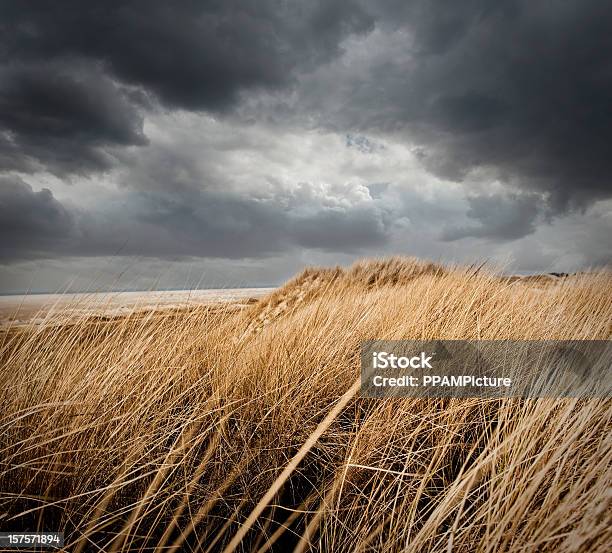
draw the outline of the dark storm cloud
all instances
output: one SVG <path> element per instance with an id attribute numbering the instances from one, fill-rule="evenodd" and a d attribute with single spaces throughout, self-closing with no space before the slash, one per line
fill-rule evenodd
<path id="1" fill-rule="evenodd" d="M 62 248 L 64 244 L 72 238 L 75 223 L 72 213 L 56 200 L 47 188 L 35 193 L 30 186 L 19 179 L 8 177 L 0 177 L 0 237 L 0 262 L 9 260 L 22 258 L 26 250 L 28 257 L 46 256 Z"/>
<path id="2" fill-rule="evenodd" d="M 333 251 L 356 251 L 367 246 L 383 244 L 387 241 L 392 223 L 385 211 L 372 202 L 330 206 L 319 197 L 308 183 L 302 183 L 294 189 L 279 188 L 272 194 L 256 197 L 251 193 L 228 189 L 229 174 L 214 174 L 210 167 L 218 163 L 214 155 L 207 159 L 207 152 L 199 152 L 198 142 L 169 146 L 151 145 L 146 155 L 124 160 L 129 168 L 121 177 L 130 191 L 129 205 L 133 206 L 129 219 L 137 222 L 140 230 L 146 225 L 146 234 L 127 245 L 127 250 L 144 255 L 143 249 L 152 248 L 151 254 L 164 257 L 183 256 L 204 256 L 232 258 L 264 256 L 288 251 L 296 247 Z M 117 231 L 118 236 L 124 235 L 124 231 Z M 122 222 L 113 228 L 122 227 Z"/>
<path id="3" fill-rule="evenodd" d="M 291 223 L 293 236 L 297 243 L 306 248 L 317 248 L 322 250 L 347 252 L 358 251 L 363 248 L 384 245 L 388 237 L 388 224 L 378 210 L 358 208 L 350 210 L 323 210 L 310 217 L 304 218 L 298 218 Z"/>
<path id="4" fill-rule="evenodd" d="M 167 107 L 225 113 L 238 102 L 241 92 L 299 86 L 296 78 L 333 60 L 341 53 L 342 39 L 358 35 L 364 37 L 376 26 L 384 35 L 405 30 L 404 45 L 378 53 L 374 67 L 356 61 L 352 80 L 331 71 L 314 99 L 308 89 L 301 90 L 303 107 L 310 115 L 319 112 L 321 122 L 350 130 L 405 131 L 408 140 L 422 144 L 426 166 L 438 174 L 461 181 L 473 167 L 489 166 L 511 184 L 548 193 L 553 211 L 582 206 L 610 194 L 612 115 L 609 99 L 612 93 L 612 12 L 604 1 L 470 0 L 461 3 L 444 0 L 385 1 L 377 3 L 352 1 L 284 2 L 278 0 L 252 1 L 140 0 L 96 2 L 4 1 L 0 58 L 4 65 L 0 109 L 0 158 L 6 165 L 26 169 L 36 162 L 67 171 L 105 168 L 111 160 L 107 147 L 144 143 L 137 91 L 154 97 Z M 342 106 L 332 105 L 327 90 L 343 90 Z M 74 66 L 89 67 L 87 76 Z M 131 96 L 123 88 L 134 87 Z M 74 97 L 76 106 L 65 100 Z"/>
<path id="5" fill-rule="evenodd" d="M 324 115 L 322 119 L 341 128 L 400 133 L 422 146 L 427 168 L 447 178 L 462 180 L 473 168 L 486 167 L 496 170 L 497 176 L 512 185 L 549 194 L 549 208 L 556 212 L 583 207 L 612 193 L 612 157 L 608 154 L 612 138 L 612 10 L 606 2 L 594 1 L 475 0 L 463 2 L 421 0 L 409 2 L 384 2 L 375 4 L 381 37 L 371 43 L 374 51 L 370 65 L 351 73 L 341 70 L 329 78 L 329 86 L 318 83 L 318 100 L 304 98 L 310 107 L 318 104 Z M 342 90 L 343 98 L 331 107 L 326 107 L 333 90 Z"/>
<path id="6" fill-rule="evenodd" d="M 276 203 L 256 201 L 224 194 L 205 192 L 198 192 L 182 198 L 149 197 L 144 202 L 146 211 L 136 218 L 139 223 L 147 223 L 148 236 L 142 236 L 142 243 L 138 240 L 126 245 L 128 250 L 145 256 L 148 242 L 154 250 L 148 254 L 166 257 L 196 256 L 234 258 L 263 256 L 285 252 L 296 246 L 329 251 L 355 251 L 368 246 L 384 244 L 388 237 L 388 224 L 377 210 L 371 208 L 351 208 L 339 210 L 318 209 L 307 215 L 285 210 Z M 150 242 L 151 233 L 162 238 Z"/>
<path id="7" fill-rule="evenodd" d="M 108 171 L 118 195 L 92 212 L 80 207 L 76 185 L 72 194 L 75 205 L 60 202 L 47 190 L 36 191 L 13 176 L 0 180 L 0 259 L 6 261 L 50 256 L 143 255 L 162 257 L 212 256 L 232 258 L 265 256 L 298 248 L 350 252 L 387 245 L 393 216 L 423 222 L 409 231 L 418 237 L 438 226 L 442 214 L 416 194 L 408 210 L 392 203 L 399 181 L 372 162 L 343 162 L 346 178 L 370 189 L 368 202 L 346 189 L 317 191 L 320 182 L 305 185 L 312 193 L 294 192 L 304 178 L 290 158 L 308 155 L 297 146 L 257 157 L 258 149 L 279 147 L 270 137 L 319 128 L 346 136 L 343 148 L 366 158 L 385 157 L 392 168 L 408 144 L 429 172 L 466 184 L 468 211 L 447 220 L 442 242 L 468 237 L 507 243 L 538 232 L 545 222 L 572 211 L 586 213 L 596 201 L 611 196 L 612 86 L 612 10 L 603 2 L 592 0 L 468 0 L 306 1 L 262 0 L 160 0 L 54 1 L 4 0 L 0 22 L 0 172 L 50 172 L 63 178 Z M 181 141 L 181 133 L 197 135 L 204 112 L 220 123 L 203 131 L 229 135 L 217 140 L 203 140 L 190 150 Z M 325 168 L 336 153 L 315 150 Z M 266 189 L 265 179 L 278 183 L 278 193 Z M 247 123 L 261 132 L 245 139 Z M 244 175 L 244 166 L 255 171 L 252 184 Z M 337 185 L 343 178 L 319 179 Z"/>
<path id="8" fill-rule="evenodd" d="M 366 30 L 371 24 L 371 19 L 355 3 L 323 0 L 303 3 L 274 0 L 243 1 L 223 0 L 129 0 L 97 2 L 67 1 L 60 5 L 52 1 L 27 2 L 16 0 L 3 5 L 5 56 L 35 59 L 76 55 L 104 62 L 111 73 L 121 80 L 143 86 L 157 94 L 165 103 L 177 107 L 208 110 L 222 109 L 232 103 L 240 90 L 256 86 L 273 87 L 284 85 L 295 66 L 322 63 L 337 53 L 339 41 L 348 33 Z"/>
<path id="9" fill-rule="evenodd" d="M 12 166 L 24 170 L 37 161 L 56 171 L 91 170 L 103 169 L 107 163 L 103 146 L 143 144 L 142 123 L 137 104 L 117 83 L 130 86 L 152 95 L 165 106 L 190 110 L 225 111 L 235 103 L 240 92 L 249 89 L 277 89 L 290 83 L 294 70 L 316 66 L 338 54 L 340 40 L 348 34 L 367 30 L 373 22 L 362 9 L 350 2 L 328 1 L 301 3 L 272 0 L 239 2 L 228 0 L 205 1 L 185 0 L 170 2 L 163 0 L 143 0 L 92 2 L 72 1 L 66 2 L 9 0 L 3 3 L 0 27 L 0 61 L 4 66 L 1 76 L 0 123 L 5 133 L 0 143 L 0 156 L 13 158 Z M 88 75 L 74 68 L 88 67 Z M 52 159 L 58 148 L 61 161 Z"/>
<path id="10" fill-rule="evenodd" d="M 269 256 L 301 247 L 330 251 L 355 251 L 365 246 L 384 244 L 389 236 L 389 223 L 380 210 L 365 206 L 332 210 L 302 203 L 299 210 L 288 210 L 276 201 L 259 201 L 222 192 L 207 190 L 191 186 L 176 186 L 175 192 L 135 190 L 124 196 L 119 210 L 114 204 L 102 204 L 95 212 L 61 204 L 47 188 L 35 193 L 30 185 L 15 177 L 1 177 L 0 182 L 0 263 L 11 263 L 19 260 L 69 256 L 96 256 L 131 255 L 175 259 L 190 257 L 214 257 L 230 259 Z M 168 189 L 172 191 L 172 182 L 167 182 Z"/>
<path id="11" fill-rule="evenodd" d="M 101 149 L 105 146 L 119 146 L 142 145 L 147 143 L 142 131 L 143 119 L 135 107 L 128 91 L 118 86 L 105 76 L 82 64 L 75 64 L 71 67 L 50 63 L 24 65 L 10 64 L 0 69 L 0 127 L 5 131 L 0 137 L 0 154 L 4 160 L 3 168 L 28 171 L 44 168 L 57 173 L 80 173 L 89 169 L 104 170 L 110 166 L 110 156 Z"/>
<path id="12" fill-rule="evenodd" d="M 468 217 L 478 222 L 478 225 L 453 227 L 448 228 L 443 232 L 442 239 L 446 241 L 453 241 L 468 237 L 483 238 L 498 240 L 514 240 L 533 233 L 536 229 L 536 223 L 540 212 L 538 208 L 541 199 L 533 194 L 520 193 L 522 194 L 490 195 L 472 195 L 467 198 L 470 207 L 467 212 Z"/>

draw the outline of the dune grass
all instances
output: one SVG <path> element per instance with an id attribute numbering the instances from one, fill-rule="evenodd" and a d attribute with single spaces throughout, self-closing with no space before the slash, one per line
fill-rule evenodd
<path id="1" fill-rule="evenodd" d="M 30 328 L 0 332 L 0 529 L 64 530 L 69 551 L 398 551 L 608 551 L 612 538 L 612 402 L 605 400 L 368 399 L 359 397 L 359 344 L 367 339 L 610 339 L 612 332 L 612 275 L 606 271 L 556 279 L 508 280 L 480 268 L 443 267 L 408 259 L 362 262 L 348 269 L 309 269 L 263 300 L 245 307 L 215 306 L 142 313 L 106 319 L 90 314 L 60 325 L 51 320 Z"/>

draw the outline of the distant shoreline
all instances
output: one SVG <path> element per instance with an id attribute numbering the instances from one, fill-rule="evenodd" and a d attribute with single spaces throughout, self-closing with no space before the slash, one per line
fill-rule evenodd
<path id="1" fill-rule="evenodd" d="M 198 288 L 189 289 L 181 288 L 134 289 L 120 289 L 98 290 L 72 290 L 64 292 L 59 291 L 39 290 L 25 290 L 4 292 L 0 292 L 0 298 L 4 297 L 25 296 L 54 295 L 71 295 L 106 294 L 129 293 L 146 293 L 169 292 L 193 292 L 219 290 L 240 290 L 263 289 L 269 290 L 276 288 L 282 284 L 270 284 L 259 286 L 244 286 L 222 287 Z"/>
<path id="2" fill-rule="evenodd" d="M 253 287 L 251 288 L 228 288 L 184 290 L 127 291 L 109 292 L 88 292 L 49 294 L 48 293 L 28 294 L 0 295 L 0 327 L 9 324 L 20 325 L 39 322 L 52 313 L 69 317 L 87 314 L 114 315 L 121 315 L 135 310 L 166 309 L 188 305 L 207 305 L 219 303 L 238 303 L 254 298 L 259 298 L 276 289 L 271 287 Z"/>

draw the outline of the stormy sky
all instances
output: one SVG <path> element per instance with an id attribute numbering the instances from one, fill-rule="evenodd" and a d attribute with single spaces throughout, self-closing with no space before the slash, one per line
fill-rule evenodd
<path id="1" fill-rule="evenodd" d="M 486 260 L 515 272 L 570 271 L 608 264 L 612 258 L 612 8 L 602 1 L 394 0 L 383 1 L 197 0 L 52 1 L 1 0 L 0 17 L 0 293 L 65 289 L 276 285 L 307 264 L 342 265 L 361 257 L 404 254 L 451 262 Z"/>

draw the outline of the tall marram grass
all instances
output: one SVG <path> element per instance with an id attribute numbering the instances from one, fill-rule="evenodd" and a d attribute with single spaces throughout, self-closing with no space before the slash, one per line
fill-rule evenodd
<path id="1" fill-rule="evenodd" d="M 68 551 L 363 551 L 608 551 L 612 538 L 612 403 L 607 400 L 364 399 L 358 395 L 359 345 L 364 339 L 609 339 L 612 332 L 612 276 L 607 271 L 556 279 L 510 280 L 477 268 L 447 268 L 404 259 L 360 263 L 348 269 L 308 270 L 266 298 L 244 308 L 213 306 L 105 318 L 92 314 L 67 323 L 48 322 L 0 334 L 0 527 L 4 530 L 64 530 Z"/>

